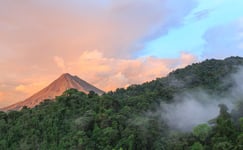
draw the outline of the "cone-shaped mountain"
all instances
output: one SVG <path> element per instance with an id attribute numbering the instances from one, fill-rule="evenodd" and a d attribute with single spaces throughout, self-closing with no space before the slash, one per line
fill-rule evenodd
<path id="1" fill-rule="evenodd" d="M 90 93 L 88 92 L 93 91 L 99 95 L 104 93 L 103 91 L 99 89 L 85 81 L 81 79 L 77 76 L 73 76 L 68 73 L 64 73 L 66 74 L 62 74 L 59 78 L 54 81 L 49 85 L 45 88 L 41 90 L 25 100 L 12 105 L 6 107 L 1 110 L 5 110 L 3 111 L 12 110 L 19 110 L 23 107 L 26 106 L 30 108 L 32 108 L 37 105 L 39 104 L 46 99 L 53 99 L 57 96 L 61 95 L 62 93 L 68 89 L 73 88 L 74 88 L 85 93 Z"/>

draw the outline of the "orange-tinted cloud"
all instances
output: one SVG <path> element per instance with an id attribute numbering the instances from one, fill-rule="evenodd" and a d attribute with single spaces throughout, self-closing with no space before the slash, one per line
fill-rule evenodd
<path id="1" fill-rule="evenodd" d="M 189 63 L 195 59 L 188 54 L 182 54 L 180 58 L 174 59 L 161 59 L 153 57 L 139 58 L 132 58 L 133 54 L 144 46 L 144 40 L 153 37 L 156 32 L 166 32 L 170 23 L 176 24 L 181 20 L 173 16 L 181 16 L 177 12 L 167 8 L 167 0 L 153 0 L 149 1 L 145 0 L 124 0 L 120 1 L 104 0 L 99 1 L 55 0 L 51 1 L 47 0 L 23 1 L 8 0 L 6 1 L 0 1 L 0 93 L 0 107 L 22 100 L 39 90 L 58 77 L 61 73 L 66 72 L 77 75 L 104 90 L 110 90 L 121 87 L 154 79 L 156 77 L 160 77 L 168 73 L 172 69 Z"/>
<path id="2" fill-rule="evenodd" d="M 60 64 L 56 63 L 56 68 L 61 73 L 63 69 L 72 74 L 77 75 L 83 79 L 106 91 L 113 90 L 119 87 L 126 87 L 132 84 L 137 84 L 152 80 L 158 77 L 166 76 L 168 72 L 177 68 L 190 64 L 197 60 L 193 55 L 186 53 L 181 53 L 180 58 L 170 59 L 163 59 L 159 58 L 151 57 L 132 59 L 121 59 L 106 57 L 98 50 L 93 51 L 85 51 L 76 59 L 72 61 L 68 62 L 61 61 L 65 66 L 60 67 Z M 0 98 L 0 106 L 2 106 L 22 100 L 48 85 L 51 82 L 59 76 L 58 71 L 55 73 L 50 70 L 50 75 L 42 75 L 34 76 L 28 79 L 21 79 L 17 80 L 13 86 L 6 87 L 1 89 L 5 89 L 6 93 L 2 92 Z M 55 58 L 52 59 L 55 61 Z"/>
<path id="3" fill-rule="evenodd" d="M 159 58 L 151 57 L 132 59 L 121 59 L 105 57 L 101 52 L 95 50 L 93 51 L 85 51 L 78 59 L 68 63 L 66 70 L 73 73 L 78 75 L 82 78 L 92 82 L 92 83 L 96 85 L 104 90 L 113 90 L 119 87 L 125 87 L 132 84 L 136 84 L 155 79 L 157 77 L 161 77 L 166 75 L 170 71 L 179 67 L 183 67 L 197 60 L 194 56 L 188 53 L 181 53 L 180 57 L 175 59 L 163 59 Z"/>
<path id="4" fill-rule="evenodd" d="M 118 57 L 117 50 L 119 50 L 119 57 L 124 56 L 129 56 L 131 52 L 141 48 L 139 41 L 148 35 L 154 30 L 161 27 L 165 22 L 166 9 L 163 1 L 155 0 L 152 3 L 145 0 L 142 0 L 114 2 L 110 1 L 106 5 L 104 1 L 96 2 L 69 0 L 71 1 L 59 1 L 51 2 L 43 0 L 17 2 L 12 0 L 1 2 L 0 9 L 0 18 L 1 22 L 0 26 L 1 42 L 1 46 L 9 51 L 7 55 L 12 58 L 11 52 L 12 53 L 18 54 L 18 60 L 30 62 L 42 62 L 43 59 L 47 60 L 54 56 L 64 56 L 65 54 L 66 59 L 70 59 L 81 51 L 88 49 L 98 49 L 108 56 Z M 28 61 L 24 59 L 28 57 Z M 145 13 L 142 16 L 141 12 Z"/>

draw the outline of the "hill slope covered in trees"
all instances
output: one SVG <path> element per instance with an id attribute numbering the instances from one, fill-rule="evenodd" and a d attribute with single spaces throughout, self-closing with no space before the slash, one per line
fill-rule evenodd
<path id="1" fill-rule="evenodd" d="M 232 74 L 239 72 L 239 68 L 243 63 L 243 58 L 237 57 L 232 57 L 224 60 L 207 60 L 201 63 L 190 65 L 183 69 L 179 69 L 172 72 L 166 77 L 157 79 L 140 85 L 132 85 L 126 89 L 120 88 L 113 92 L 109 92 L 100 96 L 92 92 L 86 94 L 73 89 L 69 89 L 60 96 L 56 97 L 56 101 L 46 100 L 39 105 L 32 109 L 24 108 L 20 111 L 0 112 L 0 149 L 21 149 L 25 150 L 30 149 L 96 149 L 109 150 L 114 149 L 121 150 L 130 149 L 145 150 L 149 149 L 162 150 L 182 150 L 186 149 L 201 150 L 201 149 L 216 150 L 233 149 L 238 150 L 242 149 L 243 141 L 243 97 L 235 96 L 234 91 L 237 91 L 236 84 Z M 236 99 L 234 105 L 230 106 L 230 111 L 225 104 L 221 104 L 220 103 L 217 115 L 204 123 L 197 125 L 192 129 L 186 131 L 171 127 L 168 120 L 169 118 L 163 117 L 167 112 L 165 106 L 186 100 L 180 96 L 184 93 L 191 93 L 202 90 L 210 96 L 198 97 L 202 102 L 206 97 L 222 99 L 222 103 L 225 103 L 224 98 Z M 180 118 L 174 120 L 175 124 L 180 124 Z M 197 116 L 192 111 L 192 115 Z M 174 110 L 168 110 L 173 112 Z"/>

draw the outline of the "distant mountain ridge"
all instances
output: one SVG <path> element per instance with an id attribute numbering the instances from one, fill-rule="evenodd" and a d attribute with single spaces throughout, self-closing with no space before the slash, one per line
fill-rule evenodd
<path id="1" fill-rule="evenodd" d="M 67 90 L 67 89 L 74 88 L 85 93 L 90 93 L 88 92 L 93 91 L 96 93 L 100 95 L 104 93 L 105 92 L 99 89 L 87 82 L 81 79 L 77 76 L 74 76 L 68 73 L 64 73 L 66 74 L 62 74 L 59 78 L 54 81 L 49 85 L 45 88 L 41 90 L 25 100 L 11 105 L 1 109 L 4 111 L 13 110 L 19 110 L 23 107 L 26 106 L 30 108 L 32 108 L 39 104 L 46 99 L 53 99 L 57 96 L 60 96 L 63 92 Z"/>

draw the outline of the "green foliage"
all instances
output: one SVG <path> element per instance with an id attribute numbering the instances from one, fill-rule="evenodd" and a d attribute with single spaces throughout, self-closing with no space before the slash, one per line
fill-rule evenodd
<path id="1" fill-rule="evenodd" d="M 203 145 L 198 142 L 197 142 L 192 145 L 190 150 L 204 150 L 203 146 L 201 146 Z"/>
<path id="2" fill-rule="evenodd" d="M 229 150 L 233 149 L 233 145 L 229 142 L 225 141 L 226 142 L 219 142 L 214 144 L 213 146 L 213 150 Z"/>
<path id="3" fill-rule="evenodd" d="M 201 124 L 197 126 L 193 129 L 193 135 L 197 137 L 199 140 L 204 141 L 205 141 L 207 137 L 208 137 L 210 132 L 211 132 L 211 127 L 210 127 L 206 124 Z"/>
<path id="4" fill-rule="evenodd" d="M 228 75 L 236 71 L 238 65 L 243 65 L 243 58 L 234 57 L 223 60 L 210 60 L 200 63 L 191 65 L 185 68 L 174 71 L 164 78 L 160 78 L 140 85 L 131 85 L 127 89 L 121 88 L 100 96 L 91 91 L 88 95 L 75 89 L 69 89 L 60 96 L 56 97 L 55 101 L 46 100 L 39 105 L 32 109 L 24 108 L 20 111 L 0 112 L 0 149 L 17 149 L 21 150 L 36 149 L 44 150 L 48 149 L 52 150 L 85 149 L 94 150 L 98 149 L 107 150 L 145 150 L 149 149 L 158 150 L 181 150 L 190 149 L 195 150 L 242 149 L 243 133 L 243 108 L 241 103 L 232 113 L 228 113 L 226 105 L 220 105 L 220 115 L 214 119 L 215 123 L 211 126 L 204 124 L 199 125 L 195 127 L 192 133 L 183 133 L 171 130 L 166 123 L 156 111 L 160 103 L 172 103 L 174 95 L 189 90 L 197 88 L 202 88 L 216 94 L 223 96 L 232 85 L 231 82 L 225 84 L 221 84 L 221 80 Z M 145 113 L 149 111 L 151 115 Z"/>

